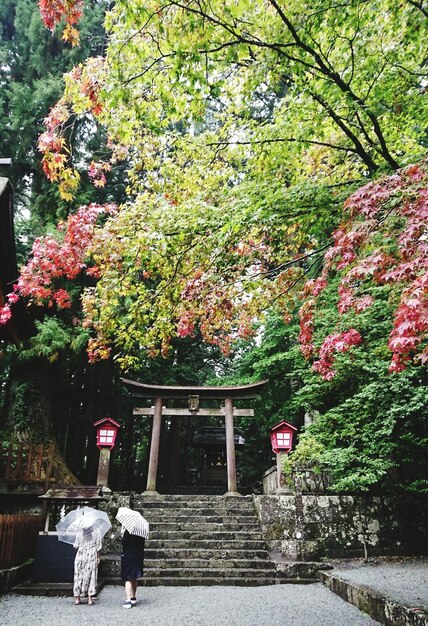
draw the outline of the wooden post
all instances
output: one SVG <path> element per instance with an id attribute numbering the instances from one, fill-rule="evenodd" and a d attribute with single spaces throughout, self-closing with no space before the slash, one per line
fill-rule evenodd
<path id="1" fill-rule="evenodd" d="M 145 493 L 149 492 L 150 493 L 156 492 L 156 483 L 158 463 L 161 427 L 162 409 L 162 398 L 156 397 L 155 404 L 153 421 L 149 463 L 147 485 Z"/>
<path id="2" fill-rule="evenodd" d="M 282 456 L 281 452 L 277 452 L 276 454 L 277 468 L 277 489 L 280 490 L 282 486 Z"/>
<path id="3" fill-rule="evenodd" d="M 224 495 L 240 495 L 237 490 L 236 464 L 234 435 L 233 412 L 233 404 L 231 398 L 225 398 L 225 416 L 226 438 L 227 475 L 228 483 L 228 492 Z"/>
<path id="4" fill-rule="evenodd" d="M 51 509 L 51 502 L 49 501 L 48 500 L 47 505 L 45 520 L 44 532 L 47 533 L 49 532 L 50 515 Z"/>
<path id="5" fill-rule="evenodd" d="M 108 486 L 108 480 L 110 457 L 110 448 L 101 448 L 100 451 L 97 480 L 97 485 Z"/>

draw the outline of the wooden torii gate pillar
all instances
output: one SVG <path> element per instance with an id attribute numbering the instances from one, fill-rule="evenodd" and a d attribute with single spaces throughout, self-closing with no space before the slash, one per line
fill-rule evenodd
<path id="1" fill-rule="evenodd" d="M 162 416 L 221 416 L 225 417 L 226 441 L 227 479 L 228 485 L 226 495 L 240 495 L 237 490 L 237 481 L 234 430 L 234 416 L 254 416 L 254 409 L 235 409 L 232 400 L 251 399 L 259 395 L 267 380 L 247 385 L 222 387 L 186 386 L 169 386 L 149 385 L 122 378 L 122 382 L 127 386 L 135 399 L 143 398 L 156 399 L 153 407 L 134 408 L 133 415 L 153 415 L 153 421 L 147 484 L 145 493 L 156 493 L 156 486 Z M 163 407 L 163 402 L 169 399 L 188 399 L 188 409 Z M 199 400 L 223 400 L 225 405 L 217 409 L 213 408 L 199 408 Z"/>
<path id="2" fill-rule="evenodd" d="M 163 402 L 161 397 L 157 397 L 155 401 L 152 431 L 149 462 L 146 491 L 151 492 L 156 492 L 156 483 L 159 453 L 160 440 L 162 413 L 162 406 Z"/>

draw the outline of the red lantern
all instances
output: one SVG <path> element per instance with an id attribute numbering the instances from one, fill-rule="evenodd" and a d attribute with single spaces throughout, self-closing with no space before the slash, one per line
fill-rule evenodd
<path id="1" fill-rule="evenodd" d="M 285 452 L 287 453 L 291 451 L 292 447 L 293 439 L 294 432 L 298 429 L 285 421 L 281 421 L 281 422 L 272 428 L 270 432 L 271 441 L 272 449 L 274 453 Z"/>
<path id="2" fill-rule="evenodd" d="M 120 424 L 111 418 L 107 417 L 100 420 L 94 423 L 94 427 L 97 427 L 97 446 L 99 449 L 106 448 L 112 449 L 114 447 L 118 428 L 120 428 Z"/>

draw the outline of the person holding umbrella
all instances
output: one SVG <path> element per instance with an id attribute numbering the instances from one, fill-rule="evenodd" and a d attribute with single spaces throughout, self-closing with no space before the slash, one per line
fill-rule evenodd
<path id="1" fill-rule="evenodd" d="M 81 605 L 81 595 L 87 595 L 89 607 L 93 605 L 93 598 L 96 594 L 97 584 L 97 574 L 99 559 L 99 554 L 102 544 L 102 539 L 111 526 L 110 520 L 105 512 L 85 506 L 70 511 L 56 526 L 59 540 L 73 545 L 77 550 L 74 565 L 73 593 L 76 605 Z"/>
<path id="2" fill-rule="evenodd" d="M 125 584 L 125 593 L 126 599 L 123 607 L 127 609 L 136 605 L 137 581 L 143 574 L 143 567 L 145 540 L 149 535 L 149 525 L 147 521 L 140 513 L 126 507 L 120 507 L 116 516 L 116 518 L 122 525 L 121 577 Z"/>
<path id="3" fill-rule="evenodd" d="M 74 546 L 77 550 L 74 565 L 74 573 L 73 592 L 76 606 L 81 603 L 81 595 L 87 595 L 88 599 L 88 606 L 93 606 L 93 598 L 96 594 L 97 582 L 97 574 L 99 559 L 99 552 L 102 546 L 101 536 L 98 530 L 92 526 L 84 527 L 78 532 Z"/>

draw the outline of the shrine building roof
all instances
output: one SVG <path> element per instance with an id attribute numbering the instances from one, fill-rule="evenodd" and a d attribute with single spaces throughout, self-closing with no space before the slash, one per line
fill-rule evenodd
<path id="1" fill-rule="evenodd" d="M 102 492 L 102 488 L 98 486 L 68 485 L 56 485 L 51 488 L 44 494 L 38 497 L 40 498 L 50 500 L 84 501 L 103 500 Z"/>

